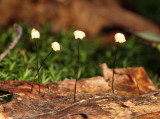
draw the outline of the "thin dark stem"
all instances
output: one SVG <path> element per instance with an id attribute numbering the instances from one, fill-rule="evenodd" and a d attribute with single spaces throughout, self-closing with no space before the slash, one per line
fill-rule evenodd
<path id="1" fill-rule="evenodd" d="M 75 84 L 74 97 L 74 102 L 76 102 L 76 86 L 78 78 L 79 66 L 79 38 L 78 41 L 78 53 L 77 66 L 77 75 L 76 79 Z"/>
<path id="2" fill-rule="evenodd" d="M 35 44 L 36 48 L 36 56 L 37 66 L 38 78 L 38 83 L 40 83 L 39 78 L 39 74 L 38 69 L 39 69 L 38 64 L 38 48 L 36 39 L 34 39 Z M 40 84 L 39 85 L 39 94 L 40 92 Z"/>
<path id="3" fill-rule="evenodd" d="M 44 58 L 38 70 L 37 71 L 36 75 L 35 76 L 34 81 L 36 79 L 37 75 L 42 67 L 43 64 L 48 57 L 52 54 L 53 50 L 51 50 L 49 54 Z M 32 93 L 33 87 L 33 83 L 32 86 L 31 91 Z"/>
<path id="4" fill-rule="evenodd" d="M 113 66 L 113 71 L 112 84 L 112 91 L 114 95 L 114 78 L 115 70 L 116 58 L 117 53 L 118 49 L 119 42 L 118 44 L 117 42 L 115 55 Z"/>

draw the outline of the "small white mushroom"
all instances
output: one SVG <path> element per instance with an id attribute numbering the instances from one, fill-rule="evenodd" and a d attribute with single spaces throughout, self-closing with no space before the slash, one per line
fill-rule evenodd
<path id="1" fill-rule="evenodd" d="M 77 30 L 75 31 L 73 32 L 75 33 L 73 33 L 75 37 L 75 39 L 79 39 L 78 38 L 82 40 L 85 36 L 85 33 L 83 31 Z"/>
<path id="2" fill-rule="evenodd" d="M 31 32 L 31 35 L 32 39 L 36 38 L 34 39 L 39 38 L 40 38 L 40 34 L 39 31 L 34 28 L 33 28 Z"/>
<path id="3" fill-rule="evenodd" d="M 127 41 L 126 40 L 124 34 L 120 33 L 116 33 L 115 36 L 115 42 L 123 43 Z"/>
<path id="4" fill-rule="evenodd" d="M 57 42 L 53 42 L 52 44 L 51 42 L 51 46 L 54 51 L 59 51 L 60 49 L 60 44 Z"/>

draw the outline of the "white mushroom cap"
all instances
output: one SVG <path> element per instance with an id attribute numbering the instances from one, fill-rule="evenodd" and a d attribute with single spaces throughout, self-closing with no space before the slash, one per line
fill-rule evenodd
<path id="1" fill-rule="evenodd" d="M 115 42 L 123 43 L 127 41 L 126 40 L 124 34 L 120 33 L 116 33 L 115 36 Z"/>
<path id="2" fill-rule="evenodd" d="M 35 38 L 40 38 L 40 34 L 39 31 L 34 28 L 33 28 L 31 32 L 31 36 L 33 40 L 33 38 L 37 39 Z"/>
<path id="3" fill-rule="evenodd" d="M 83 31 L 77 30 L 75 31 L 73 32 L 75 33 L 73 33 L 75 37 L 75 39 L 79 39 L 78 38 L 82 40 L 85 36 L 85 33 Z"/>
<path id="4" fill-rule="evenodd" d="M 53 42 L 52 44 L 51 42 L 51 46 L 54 51 L 59 51 L 60 49 L 60 44 L 57 42 Z"/>

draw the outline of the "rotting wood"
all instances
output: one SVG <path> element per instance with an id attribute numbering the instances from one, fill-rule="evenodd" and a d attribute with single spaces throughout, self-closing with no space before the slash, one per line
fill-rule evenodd
<path id="1" fill-rule="evenodd" d="M 17 119 L 21 118 L 26 119 L 69 119 L 67 118 L 76 119 L 100 119 L 102 118 L 107 119 L 112 118 L 117 119 L 122 118 L 138 118 L 143 119 L 151 117 L 152 118 L 160 118 L 160 91 L 157 89 L 155 87 L 145 71 L 143 67 L 137 68 L 123 68 L 115 70 L 115 95 L 112 94 L 111 87 L 111 75 L 112 69 L 109 69 L 105 63 L 101 65 L 104 75 L 109 75 L 103 77 L 101 76 L 89 78 L 78 82 L 77 87 L 77 102 L 74 103 L 73 97 L 74 91 L 74 84 L 75 80 L 70 80 L 52 83 L 49 83 L 49 90 L 44 84 L 40 84 L 41 86 L 41 93 L 38 92 L 39 88 L 38 83 L 33 83 L 34 88 L 32 92 L 30 92 L 32 82 L 26 81 L 0 81 L 0 90 L 4 90 L 13 93 L 14 98 L 11 102 L 4 104 L 0 104 L 0 115 L 1 117 Z M 132 77 L 135 77 L 140 89 L 141 95 L 139 95 L 137 88 L 134 81 L 133 82 Z M 133 75 L 135 76 L 128 76 Z"/>

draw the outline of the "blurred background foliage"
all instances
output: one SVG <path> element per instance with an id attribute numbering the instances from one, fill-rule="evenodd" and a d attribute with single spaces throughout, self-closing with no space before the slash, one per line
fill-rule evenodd
<path id="1" fill-rule="evenodd" d="M 53 52 L 51 56 L 47 59 L 43 67 L 40 72 L 40 82 L 45 84 L 49 81 L 53 82 L 68 79 L 76 79 L 77 55 L 77 40 L 74 39 L 73 34 L 73 28 L 68 31 L 62 31 L 59 33 L 54 33 L 50 31 L 50 23 L 46 22 L 39 30 L 41 34 L 41 38 L 37 40 L 38 42 L 38 48 L 39 64 L 47 54 L 52 50 L 50 46 L 52 42 L 56 41 L 60 43 L 61 47 L 61 52 Z M 19 42 L 16 46 L 3 60 L 0 64 L 0 80 L 22 80 L 33 81 L 34 77 L 36 73 L 36 59 L 34 42 L 31 38 L 30 33 L 33 27 L 26 25 L 25 21 L 20 23 L 23 28 L 23 36 Z M 116 65 L 117 68 L 128 67 L 144 67 L 156 86 L 160 88 L 160 51 L 157 49 L 152 47 L 151 43 L 146 41 L 131 34 L 127 36 L 127 42 L 120 45 L 117 56 L 117 60 Z M 100 43 L 101 36 L 97 36 L 96 38 L 90 38 L 86 37 L 85 39 L 80 41 L 80 63 L 79 78 L 82 79 L 95 76 L 102 75 L 102 72 L 99 66 L 100 63 L 107 63 L 110 68 L 114 67 L 113 66 L 113 61 L 115 52 L 115 48 L 114 44 L 110 45 Z M 132 5 L 135 11 L 140 14 L 152 20 L 160 26 L 160 0 L 149 1 L 141 0 L 131 0 Z M 11 26 L 8 30 L 4 30 L 0 29 L 0 53 L 2 53 L 5 49 L 11 42 L 15 36 L 15 32 L 13 30 Z"/>
<path id="2" fill-rule="evenodd" d="M 159 3 L 160 5 L 160 0 L 152 0 L 154 1 L 148 0 L 132 0 L 130 1 L 135 11 L 144 16 L 150 19 L 160 26 L 160 8 Z"/>

